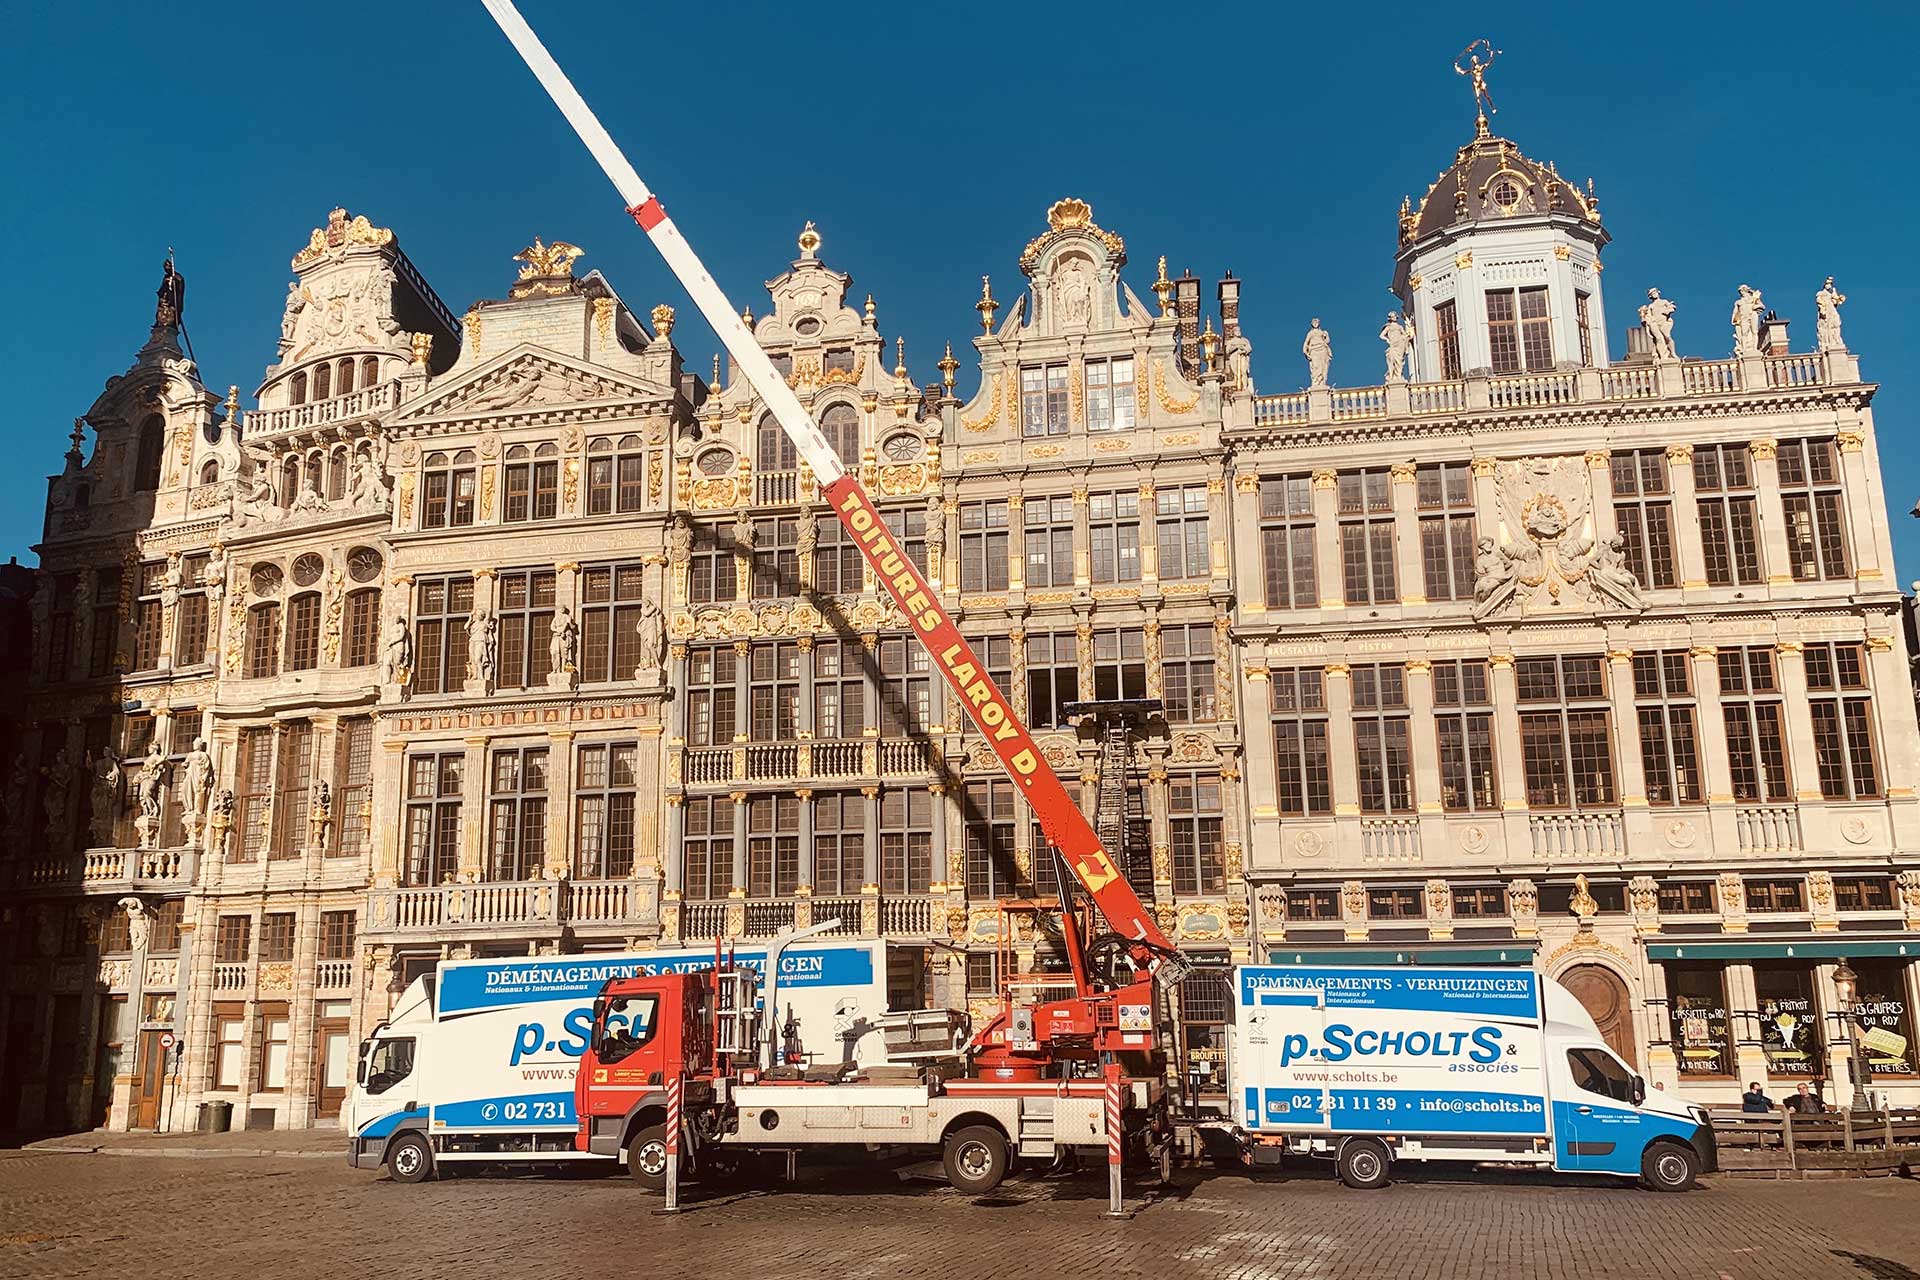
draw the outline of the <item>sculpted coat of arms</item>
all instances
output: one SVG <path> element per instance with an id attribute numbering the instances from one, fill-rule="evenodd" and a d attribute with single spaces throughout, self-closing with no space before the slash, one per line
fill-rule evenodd
<path id="1" fill-rule="evenodd" d="M 1638 610 L 1643 607 L 1639 584 L 1626 564 L 1624 539 L 1618 535 L 1599 539 L 1592 517 L 1587 465 L 1580 456 L 1530 458 L 1499 463 L 1495 472 L 1498 507 L 1498 538 L 1483 536 L 1478 541 L 1475 565 L 1477 603 L 1474 616 L 1482 618 L 1510 610 L 1529 612 L 1571 607 L 1595 610 Z"/>

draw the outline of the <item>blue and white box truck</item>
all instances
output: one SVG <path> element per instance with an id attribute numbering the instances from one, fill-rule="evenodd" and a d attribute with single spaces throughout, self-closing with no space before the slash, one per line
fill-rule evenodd
<path id="1" fill-rule="evenodd" d="M 400 1161 L 554 1163 L 611 1159 L 574 1151 L 576 1066 L 591 1034 L 594 999 L 609 978 L 700 970 L 714 965 L 715 951 L 698 949 L 446 961 L 413 981 L 360 1047 L 357 1073 L 343 1112 L 351 1166 L 373 1168 L 394 1160 L 394 1175 L 412 1180 Z M 887 1061 L 889 1016 L 887 943 L 814 940 L 748 945 L 731 953 L 732 964 L 759 971 L 765 1024 L 776 1042 L 765 1047 L 767 1060 L 780 1063 L 873 1065 Z M 909 951 L 899 957 L 916 970 L 924 952 Z M 770 950 L 777 957 L 771 981 L 766 973 Z"/>
<path id="2" fill-rule="evenodd" d="M 1236 996 L 1227 1065 L 1233 1123 L 1201 1131 L 1211 1155 L 1268 1164 L 1289 1153 L 1331 1159 L 1349 1187 L 1384 1186 L 1395 1160 L 1432 1160 L 1529 1164 L 1561 1171 L 1636 1176 L 1658 1190 L 1685 1190 L 1717 1161 L 1706 1110 L 1648 1087 L 1608 1046 L 1574 995 L 1529 968 L 1244 966 L 1235 971 Z"/>

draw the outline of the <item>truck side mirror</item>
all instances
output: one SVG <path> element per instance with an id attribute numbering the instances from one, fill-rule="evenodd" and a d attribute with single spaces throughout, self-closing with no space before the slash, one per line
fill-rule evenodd
<path id="1" fill-rule="evenodd" d="M 1631 1086 L 1631 1100 L 1635 1106 L 1643 1104 L 1647 1095 L 1646 1082 L 1642 1076 L 1636 1074 L 1632 1077 Z"/>

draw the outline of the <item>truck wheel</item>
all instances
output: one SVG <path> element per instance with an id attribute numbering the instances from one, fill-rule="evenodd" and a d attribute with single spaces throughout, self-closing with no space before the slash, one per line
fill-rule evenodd
<path id="1" fill-rule="evenodd" d="M 1691 1148 L 1677 1143 L 1659 1142 L 1648 1147 L 1642 1158 L 1642 1181 L 1651 1189 L 1664 1192 L 1679 1192 L 1689 1190 L 1694 1186 L 1700 1171 L 1700 1159 Z"/>
<path id="2" fill-rule="evenodd" d="M 1000 1184 L 1008 1170 L 1009 1154 L 1006 1139 L 998 1129 L 988 1126 L 972 1126 L 956 1131 L 945 1140 L 944 1167 L 951 1186 L 970 1194 L 985 1194 Z"/>
<path id="3" fill-rule="evenodd" d="M 1385 1186 L 1389 1180 L 1390 1158 L 1384 1145 L 1373 1139 L 1356 1139 L 1348 1142 L 1341 1148 L 1336 1163 L 1338 1177 L 1346 1186 L 1357 1189 L 1376 1189 Z"/>
<path id="4" fill-rule="evenodd" d="M 396 1181 L 408 1184 L 418 1183 L 430 1177 L 433 1171 L 432 1149 L 427 1139 L 422 1134 L 410 1132 L 398 1138 L 388 1152 L 387 1163 L 390 1176 Z"/>
<path id="5" fill-rule="evenodd" d="M 628 1147 L 628 1170 L 636 1182 L 650 1192 L 663 1192 L 666 1186 L 667 1158 L 666 1131 L 664 1125 L 655 1125 L 636 1132 Z"/>

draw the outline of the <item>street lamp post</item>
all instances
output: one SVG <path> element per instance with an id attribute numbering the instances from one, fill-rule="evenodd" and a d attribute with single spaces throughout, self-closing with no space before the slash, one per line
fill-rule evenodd
<path id="1" fill-rule="evenodd" d="M 1870 1069 L 1866 1047 L 1855 1033 L 1858 1025 L 1856 1003 L 1858 976 L 1844 958 L 1840 957 L 1832 976 L 1841 1024 L 1845 1028 L 1852 1051 L 1850 1058 L 1852 1085 L 1851 1111 L 1869 1110 L 1870 1104 L 1866 1086 L 1870 1081 Z"/>

